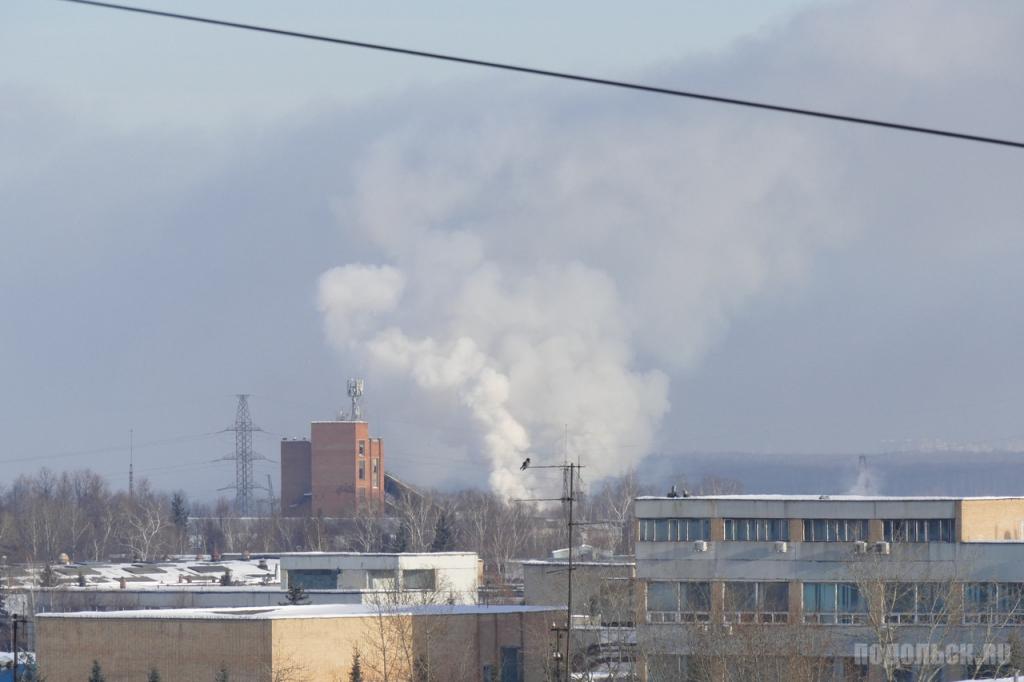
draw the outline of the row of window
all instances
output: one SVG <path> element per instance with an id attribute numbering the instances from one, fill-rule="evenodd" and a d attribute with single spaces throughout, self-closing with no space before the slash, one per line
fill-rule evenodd
<path id="1" fill-rule="evenodd" d="M 311 589 L 335 590 L 342 584 L 340 569 L 293 569 L 288 572 L 288 585 Z M 403 569 L 401 573 L 402 587 L 407 590 L 436 590 L 435 569 Z M 385 569 L 365 569 L 365 583 L 360 586 L 350 586 L 376 590 L 396 590 L 396 571 Z"/>
<path id="2" fill-rule="evenodd" d="M 827 679 L 837 679 L 849 682 L 862 682 L 869 679 L 869 665 L 859 663 L 852 657 L 825 657 L 812 664 L 814 668 L 808 668 L 808 662 L 781 655 L 731 655 L 727 657 L 713 655 L 707 656 L 693 655 L 689 656 L 670 654 L 648 654 L 645 662 L 648 682 L 706 682 L 710 680 L 787 679 L 807 676 L 809 672 L 830 671 L 836 675 L 827 674 Z M 898 670 L 894 674 L 894 679 L 900 682 L 912 679 Z"/>
<path id="3" fill-rule="evenodd" d="M 884 536 L 886 541 L 893 542 L 909 542 L 913 543 L 928 542 L 954 542 L 954 519 L 903 519 L 901 520 L 884 520 Z"/>
<path id="4" fill-rule="evenodd" d="M 923 582 L 919 583 L 886 583 L 880 597 L 883 601 L 887 622 L 898 624 L 915 624 L 944 622 L 961 614 L 965 623 L 1024 623 L 1024 583 L 992 583 L 986 582 L 952 583 Z M 789 609 L 789 584 L 785 582 L 724 582 L 722 588 L 724 618 L 729 622 L 786 622 Z M 654 623 L 707 621 L 711 610 L 711 584 L 705 581 L 650 581 L 647 585 L 647 601 L 648 621 Z M 824 624 L 861 624 L 867 621 L 868 601 L 857 584 L 845 582 L 805 582 L 802 587 L 804 622 Z"/>
<path id="5" fill-rule="evenodd" d="M 724 535 L 725 540 L 736 541 L 785 541 L 789 539 L 789 528 L 788 519 L 724 519 L 724 526 L 725 530 Z"/>
<path id="6" fill-rule="evenodd" d="M 955 542 L 955 519 L 884 519 L 883 524 L 885 541 L 896 543 Z M 681 518 L 677 519 L 660 518 L 656 519 L 639 519 L 639 539 L 643 542 L 681 542 L 710 539 L 710 520 L 705 518 Z M 803 542 L 845 542 L 868 541 L 868 519 L 803 519 Z M 725 518 L 724 523 L 724 539 L 730 541 L 789 541 L 789 520 L 778 518 Z"/>
<path id="7" fill-rule="evenodd" d="M 639 537 L 642 542 L 681 542 L 701 540 L 708 540 L 710 536 L 710 519 L 639 519 Z"/>

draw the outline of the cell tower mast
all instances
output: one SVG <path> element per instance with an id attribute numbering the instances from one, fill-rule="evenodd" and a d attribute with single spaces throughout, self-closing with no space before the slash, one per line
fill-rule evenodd
<path id="1" fill-rule="evenodd" d="M 350 421 L 361 421 L 362 419 L 360 400 L 363 394 L 364 384 L 363 379 L 351 378 L 347 380 L 347 391 L 351 401 Z"/>
<path id="2" fill-rule="evenodd" d="M 241 516 L 251 516 L 255 510 L 255 498 L 254 491 L 261 487 L 254 483 L 254 462 L 265 458 L 254 454 L 252 446 L 253 432 L 263 430 L 253 424 L 248 402 L 249 394 L 237 394 L 238 402 L 234 426 L 224 430 L 235 432 L 235 453 L 223 459 L 236 461 L 236 481 L 234 486 L 229 486 L 221 490 L 235 489 L 235 511 Z"/>

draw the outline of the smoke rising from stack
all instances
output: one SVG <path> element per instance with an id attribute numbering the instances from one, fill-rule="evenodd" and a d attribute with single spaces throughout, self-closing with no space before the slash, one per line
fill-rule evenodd
<path id="1" fill-rule="evenodd" d="M 331 342 L 348 356 L 356 352 L 371 373 L 385 373 L 439 402 L 461 404 L 490 462 L 492 487 L 507 494 L 521 494 L 526 477 L 516 467 L 528 455 L 537 463 L 561 460 L 563 424 L 569 426 L 569 453 L 583 456 L 589 481 L 623 472 L 659 446 L 659 427 L 669 415 L 669 380 L 693 368 L 740 314 L 800 284 L 813 260 L 869 233 L 889 248 L 904 237 L 926 243 L 963 230 L 957 197 L 931 215 L 920 212 L 938 200 L 930 181 L 964 192 L 972 180 L 947 159 L 983 158 L 988 167 L 1009 162 L 994 152 L 899 135 L 692 103 L 494 76 L 417 103 L 353 159 L 349 190 L 335 198 L 335 210 L 347 233 L 368 248 L 321 279 L 320 302 Z M 964 10 L 957 4 L 868 2 L 809 10 L 775 33 L 745 41 L 730 53 L 633 79 L 739 93 L 768 101 L 813 103 L 821 108 L 855 112 L 882 111 L 907 120 L 934 120 L 937 93 L 982 88 L 972 74 L 994 71 L 1007 77 L 1017 47 L 1007 26 L 1018 26 L 1024 17 Z M 969 98 L 942 97 L 950 116 L 975 112 Z M 347 285 L 366 287 L 369 303 Z"/>
<path id="2" fill-rule="evenodd" d="M 563 102 L 529 116 L 489 114 L 458 123 L 426 115 L 381 138 L 359 162 L 354 193 L 335 202 L 340 221 L 358 228 L 379 252 L 379 263 L 351 263 L 328 270 L 320 279 L 319 302 L 330 341 L 344 354 L 357 353 L 370 369 L 401 377 L 425 395 L 455 396 L 479 435 L 479 447 L 489 459 L 491 488 L 509 496 L 525 495 L 527 480 L 517 467 L 527 455 L 536 463 L 561 461 L 563 426 L 569 426 L 569 453 L 584 457 L 589 481 L 620 473 L 637 464 L 656 444 L 657 428 L 668 412 L 669 373 L 690 368 L 754 296 L 797 279 L 813 253 L 840 240 L 843 232 L 831 198 L 832 177 L 814 140 L 777 120 L 749 128 L 735 115 L 689 115 L 657 108 L 565 119 L 574 102 Z"/>

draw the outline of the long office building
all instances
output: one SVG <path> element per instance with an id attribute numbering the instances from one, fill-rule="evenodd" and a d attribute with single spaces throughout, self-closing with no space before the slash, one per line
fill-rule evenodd
<path id="1" fill-rule="evenodd" d="M 948 680 L 1009 675 L 1024 662 L 1019 636 L 1024 628 L 1024 498 L 992 498 L 734 495 L 685 497 L 645 497 L 635 500 L 638 523 L 637 575 L 643 586 L 638 642 L 646 680 Z"/>

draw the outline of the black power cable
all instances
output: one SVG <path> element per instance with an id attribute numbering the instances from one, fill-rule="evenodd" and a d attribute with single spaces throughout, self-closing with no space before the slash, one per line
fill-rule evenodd
<path id="1" fill-rule="evenodd" d="M 399 47 L 222 20 L 90 0 L 62 0 L 60 1 L 220 26 L 360 48 L 547 77 L 718 103 L 882 128 L 944 137 L 974 142 L 1019 148 L 1024 148 L 1024 142 L 920 126 L 741 99 L 576 74 Z"/>

